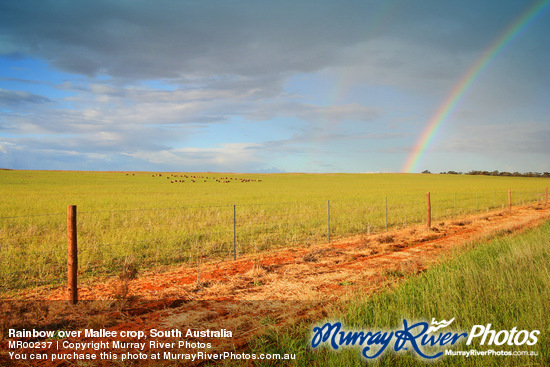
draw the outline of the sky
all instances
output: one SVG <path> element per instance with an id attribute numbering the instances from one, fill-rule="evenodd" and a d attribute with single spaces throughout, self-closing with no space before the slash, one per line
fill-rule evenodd
<path id="1" fill-rule="evenodd" d="M 523 0 L 451 1 L 430 0 L 250 1 L 103 0 L 91 1 L 53 0 L 0 1 L 0 168 L 14 169 L 258 172 L 397 172 L 494 170 L 550 172 L 550 1 Z"/>

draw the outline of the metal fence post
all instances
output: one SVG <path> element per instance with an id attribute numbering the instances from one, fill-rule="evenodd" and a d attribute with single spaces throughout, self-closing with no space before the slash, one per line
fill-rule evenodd
<path id="1" fill-rule="evenodd" d="M 68 286 L 69 300 L 72 304 L 76 304 L 78 301 L 78 287 L 77 282 L 78 262 L 77 239 L 77 209 L 76 205 L 69 205 L 67 208 L 67 229 L 68 251 L 68 258 L 67 262 L 68 274 Z"/>
<path id="2" fill-rule="evenodd" d="M 332 242 L 331 241 L 331 235 L 330 218 L 330 200 L 328 200 L 327 203 L 327 229 L 328 243 Z"/>
<path id="3" fill-rule="evenodd" d="M 386 233 L 388 230 L 388 204 L 387 197 L 385 197 L 385 219 Z"/>
<path id="4" fill-rule="evenodd" d="M 457 215 L 457 195 L 455 192 L 454 197 L 454 217 L 458 216 Z"/>

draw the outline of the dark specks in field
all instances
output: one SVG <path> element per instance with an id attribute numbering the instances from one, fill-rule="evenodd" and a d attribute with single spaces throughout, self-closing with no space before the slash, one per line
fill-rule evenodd
<path id="1" fill-rule="evenodd" d="M 208 183 L 221 183 L 225 184 L 236 183 L 260 183 L 264 180 L 259 179 L 242 177 L 220 176 L 206 176 L 194 174 L 165 173 L 164 173 L 152 173 L 151 176 L 153 178 L 166 178 L 166 182 L 171 184 L 184 183 L 190 183 L 194 184 L 201 183 L 207 184 Z M 125 172 L 125 176 L 135 176 L 135 173 Z"/>
<path id="2" fill-rule="evenodd" d="M 224 183 L 226 184 L 234 182 L 245 183 L 262 182 L 262 179 L 257 179 L 238 177 L 233 177 L 225 176 L 221 177 L 205 176 L 198 175 L 178 174 L 174 173 L 172 174 L 168 174 L 164 177 L 172 183 L 183 183 L 187 182 L 183 178 L 189 179 L 188 182 L 193 183 Z M 163 177 L 163 173 L 156 173 L 151 176 L 155 178 Z M 131 174 L 126 173 L 127 176 Z"/>

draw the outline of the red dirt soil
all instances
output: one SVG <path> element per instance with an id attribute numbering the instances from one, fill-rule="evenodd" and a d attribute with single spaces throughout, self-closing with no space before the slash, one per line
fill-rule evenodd
<path id="1" fill-rule="evenodd" d="M 252 337 L 268 329 L 293 325 L 300 321 L 312 321 L 326 316 L 328 309 L 338 301 L 350 299 L 359 292 L 364 295 L 394 286 L 407 277 L 423 271 L 429 266 L 445 260 L 454 252 L 478 240 L 520 231 L 539 225 L 550 218 L 550 205 L 539 203 L 528 207 L 516 207 L 511 211 L 493 211 L 441 221 L 432 221 L 432 228 L 420 225 L 381 233 L 341 239 L 329 244 L 322 244 L 306 247 L 296 247 L 244 256 L 234 261 L 230 260 L 214 262 L 203 259 L 193 267 L 187 265 L 174 267 L 168 271 L 139 273 L 137 279 L 115 277 L 102 281 L 93 281 L 79 286 L 79 305 L 73 306 L 62 301 L 68 299 L 66 288 L 28 290 L 19 294 L 14 302 L 6 302 L 0 312 L 3 319 L 9 313 L 11 317 L 0 326 L 5 330 L 9 328 L 36 328 L 54 330 L 77 330 L 86 328 L 114 330 L 167 330 L 176 328 L 183 330 L 231 330 L 232 338 L 184 338 L 212 344 L 212 352 L 243 350 Z M 68 362 L 28 361 L 23 365 L 59 366 L 74 365 Z M 13 363 L 3 350 L 6 340 L 0 343 L 0 364 Z M 91 338 L 68 339 L 75 341 L 98 341 Z M 174 352 L 186 354 L 186 348 L 174 348 Z M 147 346 L 143 352 L 152 353 L 157 349 Z M 111 365 L 108 360 L 93 365 Z M 116 338 L 125 341 L 137 341 L 131 338 Z M 159 339 L 173 342 L 176 338 Z M 174 361 L 158 361 L 173 365 Z M 140 350 L 129 348 L 134 354 Z"/>

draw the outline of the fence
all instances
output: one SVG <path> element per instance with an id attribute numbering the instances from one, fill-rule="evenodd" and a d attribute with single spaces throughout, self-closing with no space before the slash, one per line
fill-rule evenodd
<path id="1" fill-rule="evenodd" d="M 71 287 L 76 291 L 76 272 L 85 277 L 117 274 L 122 267 L 131 263 L 142 268 L 194 261 L 199 258 L 236 258 L 240 255 L 254 253 L 278 247 L 313 244 L 355 234 L 370 234 L 419 223 L 451 218 L 474 212 L 502 209 L 548 200 L 548 190 L 543 191 L 531 191 L 439 193 L 378 197 L 367 197 L 344 200 L 337 200 L 207 206 L 186 206 L 170 208 L 78 212 L 78 220 L 75 212 L 13 217 L 0 217 L 0 291 L 4 292 L 40 285 L 57 285 L 66 281 L 66 273 L 70 270 Z M 75 245 L 72 249 L 76 255 L 76 244 L 78 241 L 78 262 L 67 263 L 67 236 Z"/>

